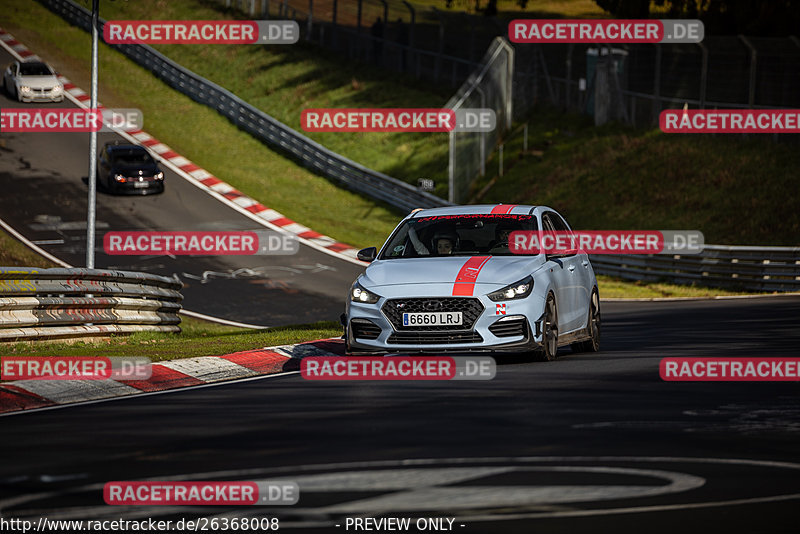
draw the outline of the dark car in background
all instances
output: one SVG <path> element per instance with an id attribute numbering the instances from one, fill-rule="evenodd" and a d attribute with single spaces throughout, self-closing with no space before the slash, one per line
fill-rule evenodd
<path id="1" fill-rule="evenodd" d="M 147 149 L 139 145 L 116 142 L 111 142 L 105 144 L 100 152 L 98 160 L 97 175 L 98 184 L 110 193 L 139 194 L 161 193 L 164 189 L 164 173 Z"/>

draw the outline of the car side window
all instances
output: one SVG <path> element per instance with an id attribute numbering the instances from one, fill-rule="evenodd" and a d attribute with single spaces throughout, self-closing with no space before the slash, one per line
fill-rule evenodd
<path id="1" fill-rule="evenodd" d="M 553 212 L 548 212 L 544 215 L 550 220 L 552 225 L 555 230 L 560 231 L 571 231 L 565 221 L 557 213 Z"/>

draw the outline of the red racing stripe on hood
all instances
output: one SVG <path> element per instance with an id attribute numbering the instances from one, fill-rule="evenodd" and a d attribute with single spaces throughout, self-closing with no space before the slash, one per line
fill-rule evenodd
<path id="1" fill-rule="evenodd" d="M 467 260 L 460 270 L 454 283 L 452 296 L 472 296 L 476 279 L 480 271 L 485 264 L 492 256 L 473 256 Z"/>

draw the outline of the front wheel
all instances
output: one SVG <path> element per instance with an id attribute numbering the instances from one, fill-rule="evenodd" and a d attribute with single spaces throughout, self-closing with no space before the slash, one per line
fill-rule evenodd
<path id="1" fill-rule="evenodd" d="M 556 359 L 558 347 L 558 331 L 557 310 L 554 296 L 551 293 L 547 298 L 545 309 L 542 339 L 542 347 L 536 354 L 536 358 L 541 361 L 552 361 Z"/>
<path id="2" fill-rule="evenodd" d="M 587 328 L 589 331 L 590 339 L 581 342 L 575 343 L 571 345 L 573 352 L 598 352 L 600 349 L 600 335 L 601 321 L 599 299 L 598 291 L 593 291 L 590 304 L 590 309 Z"/>

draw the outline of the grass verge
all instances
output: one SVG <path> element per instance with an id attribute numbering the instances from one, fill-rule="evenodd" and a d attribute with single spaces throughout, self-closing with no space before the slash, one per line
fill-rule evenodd
<path id="1" fill-rule="evenodd" d="M 324 338 L 339 337 L 343 332 L 340 324 L 333 322 L 320 322 L 303 325 L 281 327 L 265 330 L 253 330 L 219 325 L 183 316 L 181 326 L 182 334 L 154 333 L 137 333 L 127 336 L 112 337 L 106 340 L 93 342 L 33 343 L 0 344 L 0 353 L 6 356 L 136 356 L 147 357 L 154 361 L 159 361 L 194 357 L 220 355 L 270 346 L 298 343 Z"/>

